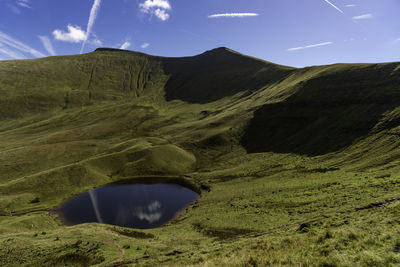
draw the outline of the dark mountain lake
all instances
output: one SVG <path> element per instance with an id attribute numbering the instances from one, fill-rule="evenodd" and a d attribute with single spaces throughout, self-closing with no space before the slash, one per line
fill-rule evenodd
<path id="1" fill-rule="evenodd" d="M 177 218 L 182 211 L 189 205 L 195 202 L 200 197 L 197 193 L 186 187 L 176 184 L 169 183 L 139 184 L 114 184 L 101 187 L 88 191 L 69 200 L 60 206 L 53 210 L 53 213 L 58 214 L 60 219 L 67 225 L 73 225 L 94 222 L 132 228 L 143 229 L 147 229 L 159 227 L 172 220 Z"/>

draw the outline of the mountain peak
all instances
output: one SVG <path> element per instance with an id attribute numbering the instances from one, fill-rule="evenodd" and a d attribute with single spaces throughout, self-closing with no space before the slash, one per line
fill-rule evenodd
<path id="1" fill-rule="evenodd" d="M 210 50 L 205 51 L 203 54 L 215 54 L 232 53 L 238 53 L 226 47 L 217 47 L 219 48 L 215 48 Z"/>
<path id="2" fill-rule="evenodd" d="M 126 50 L 115 48 L 99 47 L 101 48 L 98 48 L 94 51 L 97 52 L 107 51 L 109 52 L 113 52 L 128 51 Z"/>

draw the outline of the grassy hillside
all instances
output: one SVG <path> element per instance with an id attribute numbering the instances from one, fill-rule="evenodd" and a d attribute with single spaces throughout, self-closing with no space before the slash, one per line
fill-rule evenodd
<path id="1" fill-rule="evenodd" d="M 278 65 L 242 55 L 226 48 L 218 48 L 193 57 L 181 58 L 165 58 L 114 49 L 100 49 L 90 54 L 17 61 L 0 61 L 0 219 L 0 266 L 43 266 L 66 265 L 74 266 L 195 265 L 232 265 L 251 266 L 262 265 L 347 266 L 392 266 L 400 264 L 399 246 L 400 182 L 400 63 L 372 64 L 341 64 L 297 69 Z M 181 178 L 201 191 L 201 198 L 176 220 L 158 229 L 136 230 L 97 224 L 88 224 L 65 227 L 48 211 L 74 195 L 105 184 L 132 178 L 147 179 L 153 178 Z"/>
<path id="2" fill-rule="evenodd" d="M 385 114 L 392 112 L 400 105 L 400 73 L 397 69 L 398 63 L 359 65 L 336 65 L 325 67 L 319 67 L 324 71 L 316 76 L 302 82 L 301 88 L 292 96 L 282 102 L 265 105 L 256 112 L 242 141 L 243 146 L 250 152 L 264 152 L 271 151 L 281 153 L 296 153 L 314 156 L 336 151 L 347 147 L 359 138 L 365 137 L 376 126 L 374 132 L 389 129 L 400 124 L 400 120 L 393 118 L 385 118 Z"/>
<path id="3" fill-rule="evenodd" d="M 23 61 L 3 61 L 0 67 L 1 92 L 0 118 L 14 118 L 54 110 L 64 109 L 68 107 L 80 107 L 103 101 L 145 97 L 151 98 L 151 103 L 156 103 L 165 96 L 167 100 L 178 99 L 190 102 L 201 103 L 214 101 L 224 97 L 231 96 L 241 91 L 261 89 L 263 86 L 277 82 L 290 72 L 290 68 L 284 67 L 242 56 L 224 48 L 210 51 L 198 56 L 185 58 L 166 58 L 156 57 L 134 52 L 111 49 L 101 49 L 85 55 L 57 57 Z"/>

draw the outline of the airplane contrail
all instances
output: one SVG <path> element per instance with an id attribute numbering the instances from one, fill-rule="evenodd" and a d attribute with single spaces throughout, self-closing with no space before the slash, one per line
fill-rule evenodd
<path id="1" fill-rule="evenodd" d="M 339 8 L 328 0 L 324 0 L 324 1 L 340 12 L 343 14 L 345 13 Z"/>
<path id="2" fill-rule="evenodd" d="M 39 57 L 45 57 L 45 55 L 29 46 L 23 43 L 0 31 L 0 43 L 2 43 L 8 46 L 16 49 L 22 52 L 30 53 L 32 55 L 38 58 Z"/>
<path id="3" fill-rule="evenodd" d="M 101 4 L 101 0 L 94 0 L 94 3 L 91 10 L 87 27 L 85 39 L 82 44 L 81 50 L 80 53 L 82 54 L 83 51 L 87 41 L 90 35 L 95 21 Z"/>

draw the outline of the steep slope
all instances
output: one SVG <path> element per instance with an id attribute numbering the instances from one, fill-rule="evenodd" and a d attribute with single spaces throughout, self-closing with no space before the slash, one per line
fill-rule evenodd
<path id="1" fill-rule="evenodd" d="M 164 59 L 163 61 L 165 72 L 171 76 L 165 86 L 166 96 L 167 100 L 179 99 L 191 103 L 208 103 L 226 97 L 232 96 L 236 93 L 246 91 L 250 93 L 269 85 L 279 82 L 290 74 L 295 69 L 288 67 L 274 64 L 242 55 L 226 48 L 218 48 L 204 53 L 198 56 L 178 59 Z"/>
<path id="2" fill-rule="evenodd" d="M 400 125 L 400 117 L 384 117 L 400 106 L 400 74 L 399 63 L 389 63 L 385 64 L 353 64 L 345 65 L 341 64 L 329 66 L 316 67 L 312 68 L 317 70 L 318 74 L 301 82 L 301 86 L 296 93 L 284 101 L 278 103 L 266 104 L 256 111 L 246 130 L 241 142 L 248 152 L 262 152 L 297 153 L 312 156 L 321 155 L 339 150 L 349 146 L 358 139 L 380 131 L 394 128 Z"/>
<path id="3" fill-rule="evenodd" d="M 150 94 L 155 89 L 159 95 L 166 78 L 163 73 L 159 62 L 143 54 L 125 51 L 120 53 L 98 52 L 77 56 L 54 57 L 23 61 L 3 61 L 0 65 L 1 95 L 0 118 L 19 117 L 28 114 L 32 114 L 69 107 L 80 107 L 107 100 L 119 100 L 128 97 L 138 97 L 146 92 Z"/>

